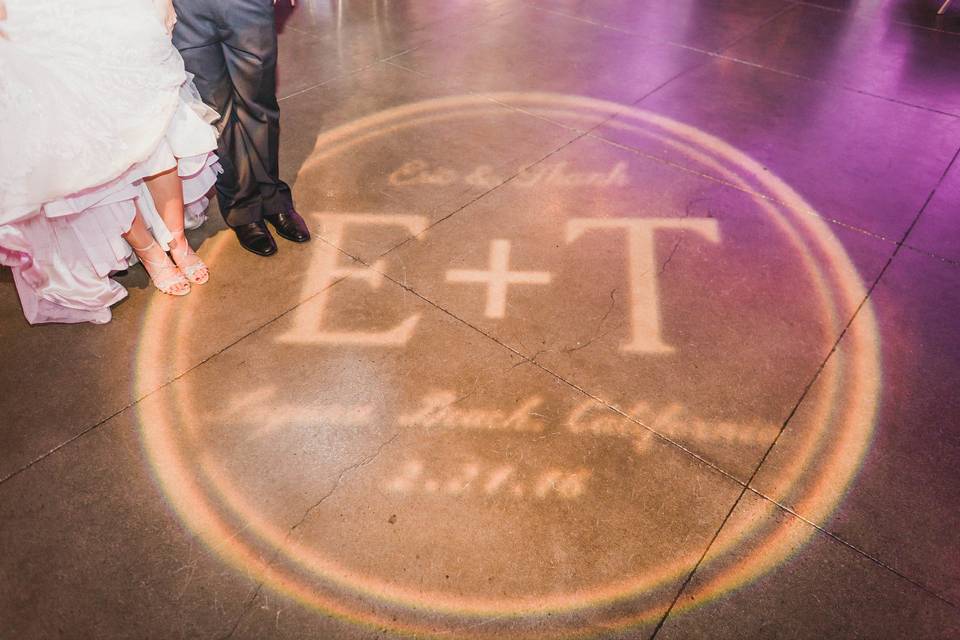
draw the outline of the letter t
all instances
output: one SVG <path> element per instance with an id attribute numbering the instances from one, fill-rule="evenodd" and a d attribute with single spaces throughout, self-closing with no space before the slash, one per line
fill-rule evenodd
<path id="1" fill-rule="evenodd" d="M 621 346 L 623 351 L 649 353 L 670 353 L 675 349 L 663 341 L 661 334 L 661 320 L 659 302 L 659 292 L 655 256 L 654 233 L 658 230 L 693 230 L 712 242 L 720 242 L 718 221 L 711 218 L 578 218 L 568 221 L 566 238 L 567 244 L 574 241 L 587 231 L 597 229 L 624 229 L 627 235 L 628 273 L 632 333 L 630 341 Z"/>

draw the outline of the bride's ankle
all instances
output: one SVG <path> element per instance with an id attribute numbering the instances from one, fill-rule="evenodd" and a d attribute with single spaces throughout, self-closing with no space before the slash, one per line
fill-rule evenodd
<path id="1" fill-rule="evenodd" d="M 138 257 L 142 258 L 146 258 L 154 261 L 159 260 L 167 256 L 161 247 L 154 239 L 147 243 L 135 243 L 127 239 L 131 247 Z"/>
<path id="2" fill-rule="evenodd" d="M 193 252 L 192 248 L 183 231 L 171 233 L 172 238 L 169 244 L 169 248 L 171 252 L 177 252 L 183 254 L 188 254 Z"/>

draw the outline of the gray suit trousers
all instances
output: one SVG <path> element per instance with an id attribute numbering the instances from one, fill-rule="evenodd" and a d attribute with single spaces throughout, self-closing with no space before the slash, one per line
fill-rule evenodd
<path id="1" fill-rule="evenodd" d="M 173 42 L 183 56 L 187 70 L 195 76 L 195 83 L 204 101 L 220 114 L 218 154 L 224 170 L 216 183 L 220 209 L 228 225 L 234 227 L 261 220 L 263 216 L 291 210 L 293 206 L 289 186 L 279 178 L 279 108 L 276 96 L 277 37 L 271 0 L 174 0 L 178 20 L 173 35 Z"/>

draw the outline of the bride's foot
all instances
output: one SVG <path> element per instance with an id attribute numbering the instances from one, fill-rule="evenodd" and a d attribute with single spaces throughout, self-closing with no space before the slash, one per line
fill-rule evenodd
<path id="1" fill-rule="evenodd" d="M 176 264 L 190 283 L 198 285 L 206 283 L 209 279 L 209 269 L 199 256 L 190 247 L 183 231 L 173 232 L 173 241 L 170 246 L 170 254 Z"/>
<path id="2" fill-rule="evenodd" d="M 163 293 L 176 296 L 187 295 L 190 291 L 190 283 L 180 270 L 154 240 L 145 248 L 132 247 L 151 279 L 155 287 Z"/>

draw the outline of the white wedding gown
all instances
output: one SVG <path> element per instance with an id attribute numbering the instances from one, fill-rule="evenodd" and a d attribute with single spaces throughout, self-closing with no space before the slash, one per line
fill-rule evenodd
<path id="1" fill-rule="evenodd" d="M 215 131 L 209 123 L 216 117 L 198 98 L 152 0 L 6 0 L 8 18 L 0 27 L 7 37 L 0 37 L 0 263 L 11 267 L 26 318 L 31 322 L 109 322 L 110 306 L 126 296 L 126 291 L 108 276 L 134 262 L 132 250 L 121 237 L 129 228 L 138 208 L 164 249 L 172 238 L 155 209 L 142 178 L 176 167 L 183 181 L 188 229 L 204 222 L 205 196 L 216 180 Z"/>

